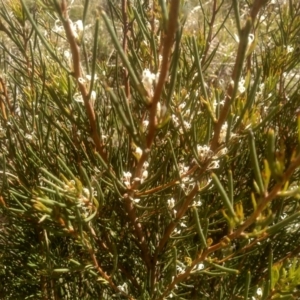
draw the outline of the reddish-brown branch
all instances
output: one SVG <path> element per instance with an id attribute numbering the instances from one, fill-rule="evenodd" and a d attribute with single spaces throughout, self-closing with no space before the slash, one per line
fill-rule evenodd
<path id="1" fill-rule="evenodd" d="M 163 89 L 166 80 L 168 75 L 170 58 L 171 51 L 174 41 L 174 39 L 177 28 L 179 10 L 179 6 L 180 0 L 173 0 L 170 5 L 170 9 L 167 32 L 164 41 L 162 60 L 162 62 L 158 82 L 156 86 L 152 100 L 150 111 L 149 122 L 149 130 L 147 138 L 147 148 L 150 149 L 154 139 L 156 127 L 156 117 L 157 103 L 159 102 Z"/>
<path id="2" fill-rule="evenodd" d="M 65 0 L 63 0 L 61 6 L 61 10 L 62 8 L 61 14 L 63 17 L 62 21 L 66 34 L 68 42 L 69 42 L 72 55 L 73 62 L 74 76 L 76 80 L 81 94 L 83 99 L 89 121 L 90 127 L 90 133 L 93 140 L 95 144 L 97 150 L 105 162 L 107 162 L 107 158 L 106 153 L 104 149 L 104 146 L 99 135 L 97 131 L 97 127 L 96 118 L 93 106 L 89 99 L 89 94 L 87 89 L 84 84 L 80 82 L 80 78 L 82 78 L 82 75 L 80 59 L 80 49 L 78 45 L 71 26 L 71 22 L 68 16 L 66 7 L 67 7 Z"/>
<path id="3" fill-rule="evenodd" d="M 244 59 L 247 47 L 247 38 L 250 32 L 252 26 L 254 22 L 259 11 L 262 7 L 268 0 L 255 0 L 250 14 L 251 18 L 248 21 L 243 29 L 242 28 L 241 34 L 242 38 L 239 44 L 237 55 L 232 75 L 232 79 L 235 85 L 239 79 L 239 73 L 242 68 L 242 66 Z M 233 86 L 230 84 L 227 91 L 223 109 L 221 110 L 220 115 L 218 120 L 214 126 L 214 133 L 213 137 L 211 141 L 211 150 L 214 151 L 218 148 L 219 144 L 219 138 L 222 126 L 225 122 L 229 113 L 232 102 L 233 90 Z"/>
<path id="4" fill-rule="evenodd" d="M 257 218 L 267 206 L 278 194 L 281 190 L 284 184 L 289 180 L 296 168 L 300 167 L 300 155 L 298 155 L 292 162 L 289 167 L 283 175 L 282 180 L 275 185 L 272 189 L 270 193 L 269 193 L 262 199 L 260 203 L 256 209 L 248 219 L 235 231 L 229 235 L 228 236 L 231 240 L 236 238 L 241 235 L 244 231 L 246 229 L 250 226 L 255 222 Z"/>
<path id="5" fill-rule="evenodd" d="M 149 127 L 148 134 L 146 140 L 146 148 L 141 157 L 136 168 L 135 177 L 140 178 L 142 173 L 142 168 L 144 163 L 147 159 L 149 155 L 152 144 L 154 140 L 156 128 L 156 115 L 157 105 L 161 97 L 162 91 L 168 75 L 171 52 L 172 47 L 174 42 L 174 38 L 176 33 L 178 20 L 180 0 L 172 0 L 170 5 L 169 18 L 168 26 L 165 38 L 164 37 L 162 60 L 161 67 L 158 82 L 155 89 L 153 97 L 151 103 L 149 119 Z M 132 187 L 136 189 L 136 186 Z"/>
<path id="6" fill-rule="evenodd" d="M 197 184 L 195 186 L 189 194 L 184 201 L 183 205 L 181 206 L 176 215 L 176 219 L 175 220 L 170 222 L 165 231 L 164 235 L 160 241 L 155 253 L 154 261 L 156 261 L 156 259 L 159 254 L 163 249 L 169 238 L 171 234 L 174 230 L 176 226 L 180 221 L 181 219 L 185 214 L 189 206 L 193 200 L 198 191 L 199 188 Z"/>
<path id="7" fill-rule="evenodd" d="M 105 273 L 99 265 L 96 257 L 92 250 L 90 248 L 90 254 L 93 260 L 94 265 L 98 272 L 102 277 L 102 278 L 106 280 L 109 285 L 110 285 L 112 289 L 129 299 L 131 299 L 133 300 L 133 298 L 119 289 L 113 282 L 111 278 Z"/>
<path id="8" fill-rule="evenodd" d="M 300 153 L 292 162 L 282 177 L 282 181 L 278 183 L 272 188 L 271 192 L 264 197 L 261 201 L 257 208 L 247 220 L 239 227 L 232 233 L 225 237 L 229 241 L 240 237 L 244 235 L 244 230 L 253 224 L 261 213 L 267 206 L 272 200 L 274 200 L 284 185 L 290 178 L 294 172 L 300 165 Z M 197 257 L 192 263 L 190 267 L 188 267 L 184 273 L 180 274 L 176 277 L 174 279 L 170 285 L 168 285 L 165 291 L 159 299 L 164 299 L 174 287 L 188 277 L 195 266 L 206 259 L 210 253 L 212 253 L 222 248 L 226 247 L 228 243 L 221 241 L 214 245 L 213 245 L 204 251 L 199 252 Z"/>
<path id="9" fill-rule="evenodd" d="M 135 196 L 138 197 L 147 195 L 155 193 L 163 190 L 178 184 L 179 183 L 179 179 L 174 179 L 176 180 L 172 180 L 172 181 L 165 184 L 151 189 L 143 192 L 139 192 L 135 193 Z M 196 165 L 194 166 L 184 174 L 180 176 L 180 179 L 182 179 L 188 176 L 189 176 L 195 172 L 199 167 L 200 166 Z"/>
<path id="10" fill-rule="evenodd" d="M 135 209 L 129 195 L 125 194 L 124 197 L 125 204 L 125 208 L 128 214 L 128 216 L 136 234 L 138 245 L 141 251 L 143 261 L 144 261 L 146 266 L 148 270 L 150 270 L 152 265 L 152 261 L 146 241 L 142 226 L 140 222 L 138 220 Z"/>

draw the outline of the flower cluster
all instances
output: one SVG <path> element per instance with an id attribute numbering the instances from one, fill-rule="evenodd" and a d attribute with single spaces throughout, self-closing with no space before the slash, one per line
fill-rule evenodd
<path id="1" fill-rule="evenodd" d="M 83 77 L 78 78 L 78 82 L 83 85 L 85 85 L 88 90 L 91 84 L 92 76 L 87 74 L 84 79 Z M 97 94 L 95 90 L 92 90 L 91 92 L 90 99 L 89 99 L 92 105 L 93 106 L 94 106 L 97 96 Z M 81 103 L 84 103 L 84 101 L 81 94 L 79 93 L 75 93 L 73 97 L 74 101 Z M 94 79 L 95 81 L 99 78 L 98 77 L 95 73 Z"/>
<path id="2" fill-rule="evenodd" d="M 83 24 L 82 20 L 78 20 L 74 22 L 73 21 L 69 19 L 69 21 L 74 37 L 78 43 L 81 40 L 83 32 Z M 58 25 L 60 22 L 60 20 L 56 20 L 55 23 L 55 24 L 52 30 L 56 33 L 61 35 L 65 35 L 65 31 L 63 26 L 62 25 Z"/>
<path id="3" fill-rule="evenodd" d="M 228 126 L 227 122 L 226 122 L 222 125 L 219 138 L 219 143 L 225 143 L 227 134 Z"/>
<path id="4" fill-rule="evenodd" d="M 197 145 L 197 151 L 198 157 L 200 161 L 204 161 L 209 158 L 213 155 L 213 153 L 207 145 L 201 146 L 202 145 Z"/>
<path id="5" fill-rule="evenodd" d="M 133 180 L 133 182 L 138 182 L 142 184 L 148 177 L 148 168 L 149 164 L 146 160 L 146 162 L 144 162 L 142 169 L 142 174 L 141 178 L 137 177 L 136 176 Z M 128 189 L 131 188 L 132 181 L 131 183 L 132 174 L 129 172 L 123 172 L 123 176 L 122 180 L 125 185 Z"/>
<path id="6" fill-rule="evenodd" d="M 142 75 L 142 82 L 144 87 L 148 94 L 148 95 L 152 97 L 154 93 L 154 85 L 157 81 L 159 76 L 159 73 L 154 74 L 148 69 L 144 69 Z"/>

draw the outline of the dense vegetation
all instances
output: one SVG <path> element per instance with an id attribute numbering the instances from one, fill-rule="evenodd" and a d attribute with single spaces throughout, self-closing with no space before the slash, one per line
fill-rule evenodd
<path id="1" fill-rule="evenodd" d="M 300 269 L 299 261 L 300 239 L 299 179 L 300 153 L 299 67 L 300 5 L 299 0 L 209 0 L 205 1 L 155 0 L 90 1 L 42 0 L 36 1 L 2 0 L 0 8 L 0 184 L 0 299 L 295 299 L 299 299 Z"/>

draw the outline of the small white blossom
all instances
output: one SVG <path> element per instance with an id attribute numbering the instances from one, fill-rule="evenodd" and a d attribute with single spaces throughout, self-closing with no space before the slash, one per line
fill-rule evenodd
<path id="1" fill-rule="evenodd" d="M 147 130 L 149 123 L 149 121 L 148 120 L 144 120 L 142 123 L 143 128 L 143 132 L 145 132 Z"/>
<path id="2" fill-rule="evenodd" d="M 191 128 L 191 124 L 189 122 L 185 121 L 183 123 L 185 129 L 188 130 Z"/>
<path id="3" fill-rule="evenodd" d="M 170 210 L 171 209 L 175 206 L 175 202 L 174 198 L 169 199 L 167 202 L 168 202 L 168 206 Z"/>
<path id="4" fill-rule="evenodd" d="M 79 20 L 73 23 L 71 22 L 73 21 L 70 21 L 72 30 L 75 38 L 76 40 L 80 40 L 82 36 L 83 30 L 83 24 L 82 20 Z"/>
<path id="5" fill-rule="evenodd" d="M 243 78 L 242 77 L 238 83 L 238 90 L 241 94 L 245 92 L 246 90 L 245 83 L 245 79 Z"/>
<path id="6" fill-rule="evenodd" d="M 294 51 L 294 47 L 293 47 L 289 45 L 287 47 L 287 53 L 292 53 Z"/>
<path id="7" fill-rule="evenodd" d="M 226 122 L 222 125 L 219 138 L 219 143 L 224 143 L 226 140 L 226 138 L 228 126 L 227 122 Z"/>
<path id="8" fill-rule="evenodd" d="M 84 84 L 86 82 L 84 78 L 80 77 L 79 76 L 78 81 L 80 84 Z"/>
<path id="9" fill-rule="evenodd" d="M 176 268 L 179 274 L 184 273 L 185 269 L 184 268 L 180 266 L 176 266 Z"/>
<path id="10" fill-rule="evenodd" d="M 95 91 L 93 89 L 92 93 L 91 91 L 90 100 L 92 104 L 93 107 L 96 99 L 96 97 L 97 95 Z"/>
<path id="11" fill-rule="evenodd" d="M 143 152 L 141 148 L 140 147 L 136 147 L 135 152 L 136 157 L 139 159 L 141 156 Z"/>
<path id="12" fill-rule="evenodd" d="M 205 269 L 203 268 L 205 267 L 203 263 L 201 263 L 196 265 L 195 265 L 193 269 L 193 270 L 198 271 Z"/>
<path id="13" fill-rule="evenodd" d="M 182 102 L 179 106 L 180 107 L 178 107 L 181 112 L 185 107 L 186 105 L 186 102 Z"/>
<path id="14" fill-rule="evenodd" d="M 180 176 L 188 172 L 189 168 L 189 166 L 185 166 L 184 164 L 180 163 L 178 164 Z"/>
<path id="15" fill-rule="evenodd" d="M 29 140 L 33 140 L 33 136 L 30 134 L 26 134 L 25 137 L 25 139 Z"/>
<path id="16" fill-rule="evenodd" d="M 53 32 L 63 35 L 62 34 L 66 33 L 65 32 L 63 26 L 59 26 L 57 25 L 60 21 L 61 20 L 56 20 L 54 24 L 54 26 L 52 30 L 53 30 Z"/>
<path id="17" fill-rule="evenodd" d="M 192 206 L 199 207 L 203 204 L 202 203 L 199 199 L 198 201 L 194 201 L 192 205 Z"/>
<path id="18" fill-rule="evenodd" d="M 85 196 L 89 197 L 90 196 L 90 192 L 88 188 L 83 188 L 82 191 Z"/>
<path id="19" fill-rule="evenodd" d="M 132 201 L 136 203 L 139 203 L 140 201 L 140 199 L 133 199 Z"/>
<path id="20" fill-rule="evenodd" d="M 145 89 L 150 96 L 153 96 L 153 84 L 156 80 L 157 76 L 148 69 L 144 69 L 142 75 L 142 82 L 144 86 Z"/>
<path id="21" fill-rule="evenodd" d="M 213 153 L 207 145 L 201 146 L 202 145 L 197 145 L 197 153 L 200 160 L 202 161 L 206 159 L 211 156 L 212 156 Z"/>
<path id="22" fill-rule="evenodd" d="M 172 114 L 171 118 L 172 116 L 172 120 L 173 122 L 175 127 L 178 127 L 180 125 L 179 120 L 176 115 Z"/>
<path id="23" fill-rule="evenodd" d="M 74 101 L 81 103 L 83 103 L 84 102 L 81 94 L 77 93 L 76 94 L 75 93 L 73 97 Z"/>
<path id="24" fill-rule="evenodd" d="M 210 165 L 209 164 L 209 169 L 218 169 L 219 167 L 219 161 L 212 161 Z"/>
<path id="25" fill-rule="evenodd" d="M 149 165 L 149 164 L 146 160 L 143 165 L 143 169 L 145 170 L 148 169 Z"/>
<path id="26" fill-rule="evenodd" d="M 64 56 L 66 59 L 70 59 L 71 58 L 71 54 L 69 50 L 65 50 L 64 52 Z"/>
<path id="27" fill-rule="evenodd" d="M 123 292 L 128 293 L 128 288 L 127 283 L 122 284 L 124 285 L 118 286 L 119 290 L 121 290 Z"/>
<path id="28" fill-rule="evenodd" d="M 146 170 L 144 170 L 142 174 L 141 183 L 143 183 L 146 178 L 147 180 L 148 175 L 148 171 Z"/>
<path id="29" fill-rule="evenodd" d="M 217 153 L 215 157 L 219 157 L 224 155 L 227 154 L 228 150 L 227 147 L 222 148 L 218 153 Z M 235 136 L 234 132 L 231 136 L 231 138 L 234 138 Z"/>
<path id="30" fill-rule="evenodd" d="M 262 296 L 262 289 L 260 288 L 258 288 L 256 292 L 258 296 Z"/>
<path id="31" fill-rule="evenodd" d="M 130 179 L 132 176 L 133 175 L 129 172 L 123 172 L 124 179 L 125 177 L 127 180 L 131 180 Z"/>
<path id="32" fill-rule="evenodd" d="M 129 172 L 123 172 L 123 181 L 127 188 L 128 187 L 130 186 L 130 179 L 132 176 L 133 175 Z"/>
<path id="33" fill-rule="evenodd" d="M 87 73 L 86 78 L 89 82 L 90 81 L 92 80 L 92 76 L 88 74 Z M 94 81 L 98 80 L 98 77 L 96 73 L 94 76 Z"/>

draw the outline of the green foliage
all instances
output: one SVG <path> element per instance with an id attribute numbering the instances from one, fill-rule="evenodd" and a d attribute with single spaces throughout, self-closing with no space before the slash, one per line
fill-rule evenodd
<path id="1" fill-rule="evenodd" d="M 2 0 L 0 10 L 0 181 L 1 185 L 0 208 L 0 299 L 295 299 L 299 298 L 300 270 L 298 257 L 300 237 L 299 182 L 300 151 L 299 69 L 300 6 L 297 0 L 260 1 L 224 1 L 220 0 L 196 1 L 142 1 L 78 1 L 54 0 L 26 1 Z"/>

